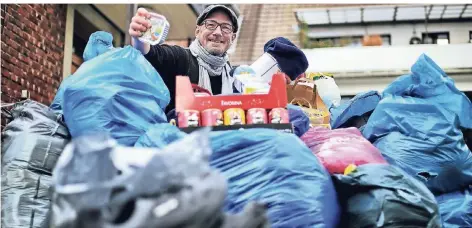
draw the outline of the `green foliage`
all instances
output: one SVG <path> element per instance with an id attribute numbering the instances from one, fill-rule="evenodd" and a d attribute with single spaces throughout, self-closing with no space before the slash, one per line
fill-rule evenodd
<path id="1" fill-rule="evenodd" d="M 315 40 L 311 39 L 308 35 L 309 30 L 309 26 L 304 22 L 303 21 L 299 23 L 299 36 L 301 47 L 304 49 L 322 48 L 337 47 L 342 47 L 347 46 L 353 43 L 353 39 L 349 37 L 341 38 L 338 43 L 335 44 L 332 39 L 325 39 Z"/>

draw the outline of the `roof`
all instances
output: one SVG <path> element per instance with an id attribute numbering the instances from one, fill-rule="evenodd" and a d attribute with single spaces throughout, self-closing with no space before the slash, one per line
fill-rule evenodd
<path id="1" fill-rule="evenodd" d="M 325 8 L 299 9 L 295 10 L 296 17 L 299 22 L 304 22 L 310 26 L 333 25 L 359 24 L 404 22 L 419 21 L 425 21 L 425 20 L 437 22 L 454 20 L 457 21 L 463 20 L 469 22 L 472 18 L 472 5 L 468 4 L 461 5 L 391 5 L 373 6 Z"/>

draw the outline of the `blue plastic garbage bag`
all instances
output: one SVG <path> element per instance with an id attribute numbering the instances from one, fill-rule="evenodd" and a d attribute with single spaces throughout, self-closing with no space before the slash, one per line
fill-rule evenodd
<path id="1" fill-rule="evenodd" d="M 110 33 L 102 31 L 97 31 L 90 36 L 87 44 L 84 51 L 83 56 L 84 61 L 88 61 L 114 48 L 113 45 L 113 37 Z"/>
<path id="2" fill-rule="evenodd" d="M 81 135 L 103 133 L 109 134 L 121 144 L 129 146 L 133 146 L 152 124 L 167 122 L 166 116 L 163 111 L 170 101 L 169 91 L 158 73 L 139 51 L 130 46 L 122 48 L 115 48 L 99 55 L 81 65 L 77 72 L 70 77 L 73 82 L 63 87 L 63 93 L 57 95 L 62 97 L 62 105 L 65 121 L 73 138 Z"/>
<path id="3" fill-rule="evenodd" d="M 432 193 L 420 182 L 413 178 L 397 167 L 391 165 L 381 164 L 365 164 L 358 167 L 348 175 L 336 174 L 333 177 L 336 188 L 343 211 L 342 220 L 339 227 L 347 228 L 356 227 L 367 227 L 372 228 L 376 227 L 389 228 L 411 227 L 440 228 L 440 218 L 437 203 Z"/>
<path id="4" fill-rule="evenodd" d="M 147 130 L 145 134 L 142 135 L 137 141 L 134 146 L 137 147 L 144 147 L 163 148 L 169 144 L 186 136 L 187 134 L 181 131 L 175 126 L 168 123 L 160 123 L 154 125 Z"/>
<path id="5" fill-rule="evenodd" d="M 212 132 L 211 141 L 213 153 L 210 158 L 210 165 L 220 170 L 227 179 L 229 184 L 228 193 L 225 203 L 225 210 L 232 212 L 240 212 L 249 201 L 264 202 L 268 207 L 268 215 L 272 227 L 336 227 L 339 220 L 340 211 L 333 183 L 328 173 L 318 160 L 298 137 L 292 134 L 283 133 L 270 129 L 250 129 L 241 131 Z"/>
<path id="6" fill-rule="evenodd" d="M 90 36 L 83 54 L 84 63 L 91 59 L 95 57 L 108 51 L 113 49 L 113 38 L 111 34 L 103 31 L 99 31 L 94 33 Z M 67 85 L 72 84 L 79 78 L 77 77 L 66 77 L 62 82 L 50 107 L 57 114 L 62 114 L 62 108 L 63 96 L 64 90 Z M 79 67 L 78 71 L 81 71 Z"/>
<path id="7" fill-rule="evenodd" d="M 472 185 L 464 190 L 444 194 L 436 197 L 438 204 L 441 217 L 443 223 L 443 227 L 448 228 L 455 228 L 472 227 Z"/>
<path id="8" fill-rule="evenodd" d="M 308 131 L 308 130 L 310 126 L 310 121 L 308 117 L 300 107 L 295 105 L 289 104 L 288 103 L 287 108 L 289 113 L 289 117 L 290 121 L 293 125 L 295 134 L 300 137 L 301 136 Z"/>
<path id="9" fill-rule="evenodd" d="M 368 115 L 373 111 L 381 99 L 381 95 L 376 91 L 368 91 L 356 95 L 356 96 L 347 102 L 337 107 L 330 109 L 331 117 L 331 125 L 332 129 L 352 127 L 361 127 L 366 124 L 368 119 Z"/>
<path id="10" fill-rule="evenodd" d="M 466 146 L 460 127 L 467 128 L 472 128 L 472 105 L 469 99 L 454 86 L 454 82 L 426 55 L 422 55 L 412 67 L 411 74 L 402 76 L 389 85 L 383 94 L 382 99 L 370 117 L 363 131 L 363 135 L 377 147 L 387 159 L 417 178 L 423 181 L 430 190 L 436 194 L 458 190 L 472 183 L 472 153 Z"/>

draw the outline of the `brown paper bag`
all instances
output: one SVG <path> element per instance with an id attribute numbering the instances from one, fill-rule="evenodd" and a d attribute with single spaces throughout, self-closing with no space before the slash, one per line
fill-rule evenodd
<path id="1" fill-rule="evenodd" d="M 311 125 L 316 126 L 321 126 L 325 127 L 330 128 L 330 115 L 329 111 L 321 98 L 317 93 L 316 86 L 313 80 L 305 78 L 300 78 L 295 81 L 294 85 L 287 85 L 287 95 L 288 101 L 292 104 L 300 106 L 307 116 L 309 117 Z"/>
<path id="2" fill-rule="evenodd" d="M 310 123 L 313 125 L 324 125 L 329 124 L 330 119 L 330 115 L 325 105 L 323 104 L 319 104 L 318 102 L 318 107 L 313 107 L 306 99 L 302 98 L 294 98 L 290 103 L 298 106 L 301 107 L 304 112 L 308 117 L 310 119 Z"/>
<path id="3" fill-rule="evenodd" d="M 295 81 L 293 85 L 288 84 L 286 88 L 287 90 L 287 95 L 288 101 L 291 101 L 295 99 L 303 99 L 307 101 L 312 106 L 316 106 L 316 87 L 314 81 L 310 79 L 304 78 L 300 78 L 296 80 Z"/>

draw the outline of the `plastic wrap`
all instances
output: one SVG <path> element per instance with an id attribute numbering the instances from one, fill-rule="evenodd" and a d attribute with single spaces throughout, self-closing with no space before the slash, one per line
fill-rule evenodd
<path id="1" fill-rule="evenodd" d="M 301 137 L 302 141 L 309 147 L 331 174 L 342 174 L 349 165 L 376 164 L 387 164 L 380 151 L 372 145 L 369 141 L 364 138 L 359 130 L 355 127 L 331 130 L 321 127 L 316 127 L 311 129 Z"/>
<path id="2" fill-rule="evenodd" d="M 289 104 L 288 103 L 287 108 L 289 113 L 290 123 L 292 123 L 293 124 L 294 132 L 297 136 L 302 136 L 310 127 L 310 120 L 303 110 L 299 107 L 295 105 Z"/>
<path id="3" fill-rule="evenodd" d="M 2 167 L 2 185 L 1 194 L 2 201 L 1 226 L 11 228 L 23 228 L 25 227 L 40 228 L 42 224 L 46 219 L 46 215 L 49 209 L 51 200 L 50 195 L 51 191 L 51 176 L 39 174 L 23 167 L 27 166 L 27 162 L 14 161 L 5 166 Z"/>
<path id="4" fill-rule="evenodd" d="M 472 227 L 472 184 L 469 187 L 463 190 L 444 194 L 436 197 L 438 204 L 440 213 L 444 228 L 459 228 Z"/>
<path id="5" fill-rule="evenodd" d="M 14 140 L 15 136 L 22 133 L 31 133 L 68 139 L 70 136 L 68 130 L 63 121 L 61 115 L 56 115 L 53 110 L 42 104 L 31 100 L 25 100 L 15 104 L 11 111 L 11 113 L 13 120 L 6 125 L 2 132 L 2 154 L 7 151 L 7 148 L 11 145 L 11 141 Z"/>
<path id="6" fill-rule="evenodd" d="M 355 127 L 360 128 L 364 126 L 367 122 L 370 115 L 373 111 L 381 99 L 381 95 L 376 91 L 368 91 L 356 95 L 356 96 L 347 102 L 337 107 L 330 109 L 331 117 L 331 125 L 332 129 L 351 127 Z"/>
<path id="7" fill-rule="evenodd" d="M 2 156 L 2 164 L 4 166 L 14 161 L 22 161 L 26 163 L 20 168 L 27 168 L 34 171 L 51 175 L 53 170 L 60 155 L 68 140 L 60 138 L 28 133 L 22 133 L 16 136 L 15 136 L 6 150 L 4 156 Z"/>
<path id="8" fill-rule="evenodd" d="M 380 227 L 384 228 L 411 227 L 438 228 L 441 227 L 440 217 L 435 199 L 433 195 L 422 183 L 408 175 L 398 168 L 390 165 L 378 164 L 367 164 L 360 166 L 348 175 L 335 174 L 334 177 L 336 187 L 343 210 L 342 221 L 341 227 Z"/>
<path id="9" fill-rule="evenodd" d="M 239 131 L 213 132 L 211 139 L 213 151 L 211 158 L 211 165 L 221 171 L 229 181 L 228 195 L 225 202 L 225 210 L 232 213 L 240 212 L 247 203 L 251 201 L 263 202 L 268 205 L 268 214 L 271 227 L 335 227 L 339 219 L 339 210 L 335 190 L 330 176 L 318 160 L 296 135 L 284 133 L 269 129 L 250 129 Z"/>
<path id="10" fill-rule="evenodd" d="M 402 76 L 397 79 L 386 88 L 379 103 L 370 117 L 363 131 L 363 135 L 377 147 L 390 163 L 394 163 L 412 175 L 425 183 L 428 188 L 436 194 L 445 193 L 458 190 L 472 183 L 472 153 L 466 145 L 461 129 L 472 129 L 472 105 L 469 99 L 455 87 L 453 80 L 444 73 L 441 68 L 425 55 L 422 55 L 412 67 L 411 74 Z"/>
<path id="11" fill-rule="evenodd" d="M 166 123 L 156 124 L 150 127 L 137 141 L 134 146 L 137 147 L 150 147 L 163 148 L 169 144 L 173 142 L 186 136 L 187 134 L 179 130 L 176 126 Z"/>

